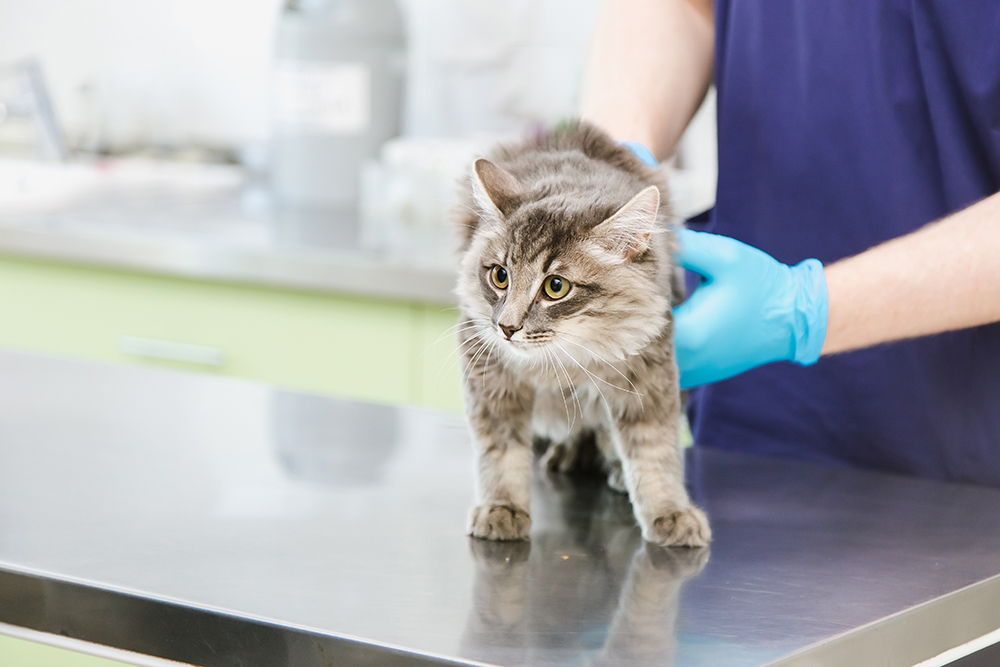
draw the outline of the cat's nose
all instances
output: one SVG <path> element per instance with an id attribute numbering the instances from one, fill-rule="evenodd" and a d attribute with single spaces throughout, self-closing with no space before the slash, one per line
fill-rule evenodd
<path id="1" fill-rule="evenodd" d="M 499 327 L 505 336 L 507 340 L 510 340 L 514 333 L 522 329 L 522 326 L 508 326 L 503 324 L 499 324 Z"/>

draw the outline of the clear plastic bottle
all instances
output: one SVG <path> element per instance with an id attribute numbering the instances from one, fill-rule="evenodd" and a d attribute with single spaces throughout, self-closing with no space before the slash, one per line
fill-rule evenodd
<path id="1" fill-rule="evenodd" d="M 376 156 L 382 143 L 399 134 L 403 95 L 406 37 L 401 13 L 395 0 L 287 0 L 278 24 L 275 69 L 271 176 L 272 186 L 280 204 L 354 209 L 358 196 L 360 167 L 365 160 Z"/>

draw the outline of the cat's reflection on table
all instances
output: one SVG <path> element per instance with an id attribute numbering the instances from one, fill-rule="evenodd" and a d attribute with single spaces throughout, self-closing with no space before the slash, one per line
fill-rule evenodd
<path id="1" fill-rule="evenodd" d="M 470 538 L 469 545 L 475 568 L 472 606 L 462 639 L 461 656 L 499 664 L 671 665 L 676 648 L 675 628 L 682 584 L 702 570 L 709 558 L 709 549 L 663 548 L 644 543 L 630 513 L 627 498 L 604 488 L 602 484 L 556 476 L 536 483 L 535 524 L 530 542 L 495 542 Z"/>

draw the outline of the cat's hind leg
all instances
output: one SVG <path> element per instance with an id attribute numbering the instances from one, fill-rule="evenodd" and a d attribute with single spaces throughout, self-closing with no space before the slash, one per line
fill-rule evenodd
<path id="1" fill-rule="evenodd" d="M 601 456 L 594 442 L 594 432 L 588 429 L 581 429 L 565 440 L 551 443 L 541 458 L 542 467 L 551 473 L 572 474 L 596 474 L 602 471 Z"/>

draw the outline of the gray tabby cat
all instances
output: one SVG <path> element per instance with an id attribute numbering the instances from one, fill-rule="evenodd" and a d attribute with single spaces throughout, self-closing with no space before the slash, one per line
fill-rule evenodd
<path id="1" fill-rule="evenodd" d="M 680 292 L 676 283 L 663 178 L 594 126 L 578 122 L 536 139 L 497 150 L 489 159 L 476 160 L 470 175 L 472 205 L 461 220 L 465 234 L 458 290 L 461 314 L 458 337 L 463 361 L 466 410 L 477 449 L 478 503 L 469 514 L 469 533 L 476 537 L 495 540 L 527 539 L 530 528 L 529 502 L 533 435 L 553 442 L 543 461 L 551 470 L 572 470 L 584 441 L 595 439 L 611 487 L 628 493 L 645 540 L 664 546 L 704 546 L 711 540 L 707 517 L 692 504 L 683 483 L 683 459 L 677 445 L 681 402 L 673 349 L 671 308 Z"/>

